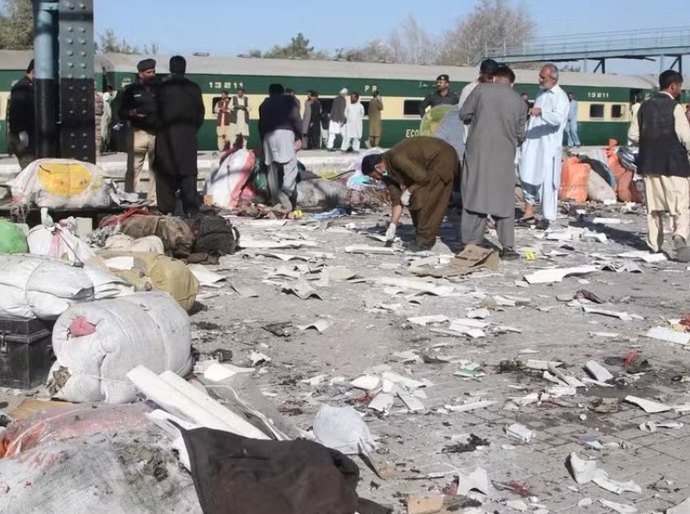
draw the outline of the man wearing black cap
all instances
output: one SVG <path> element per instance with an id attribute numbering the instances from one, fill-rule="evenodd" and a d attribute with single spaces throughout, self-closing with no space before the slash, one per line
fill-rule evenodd
<path id="1" fill-rule="evenodd" d="M 120 120 L 128 120 L 128 163 L 125 178 L 125 191 L 130 192 L 136 192 L 140 189 L 141 173 L 146 158 L 148 155 L 149 173 L 147 199 L 156 204 L 156 177 L 153 164 L 157 119 L 155 93 L 156 72 L 155 67 L 157 62 L 153 59 L 144 59 L 137 64 L 138 80 L 125 89 L 118 113 Z"/>
<path id="2" fill-rule="evenodd" d="M 157 187 L 158 207 L 163 214 L 172 214 L 175 210 L 175 193 L 179 190 L 185 216 L 192 217 L 198 213 L 197 186 L 198 171 L 197 162 L 197 132 L 203 123 L 205 112 L 200 86 L 185 77 L 186 61 L 182 56 L 173 56 L 169 62 L 170 76 L 162 82 L 158 88 L 157 102 L 158 106 L 158 129 L 155 148 L 155 164 L 158 175 Z"/>
<path id="3" fill-rule="evenodd" d="M 486 59 L 481 62 L 480 67 L 479 75 L 477 79 L 467 84 L 463 89 L 460 96 L 459 103 L 460 107 L 461 107 L 474 89 L 480 84 L 493 82 L 493 79 L 498 69 L 498 63 L 492 59 Z"/>
<path id="4" fill-rule="evenodd" d="M 449 90 L 449 76 L 446 74 L 442 74 L 437 77 L 437 91 L 426 96 L 420 105 L 420 116 L 424 117 L 426 111 L 428 107 L 434 108 L 433 107 L 444 104 L 453 105 L 458 104 L 459 98 L 457 94 Z"/>
<path id="5" fill-rule="evenodd" d="M 34 160 L 35 146 L 34 121 L 34 60 L 32 59 L 27 68 L 25 76 L 16 83 L 11 89 L 8 121 L 9 127 L 9 149 L 16 157 L 22 169 Z"/>

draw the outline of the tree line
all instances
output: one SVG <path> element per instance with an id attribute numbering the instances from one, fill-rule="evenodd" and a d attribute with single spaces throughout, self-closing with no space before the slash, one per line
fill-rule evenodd
<path id="1" fill-rule="evenodd" d="M 241 57 L 326 60 L 339 60 L 363 62 L 382 62 L 386 63 L 464 65 L 475 63 L 491 49 L 521 45 L 533 39 L 535 22 L 522 4 L 515 7 L 506 0 L 477 0 L 472 12 L 459 20 L 448 30 L 437 36 L 427 31 L 410 15 L 385 38 L 374 39 L 360 46 L 339 48 L 334 51 L 316 50 L 304 34 L 299 33 L 284 45 L 276 45 L 268 50 L 252 49 L 240 54 Z M 0 13 L 0 49 L 30 49 L 33 44 L 33 16 L 31 0 L 5 0 L 3 9 Z M 114 30 L 108 29 L 103 33 L 97 35 L 96 48 L 100 53 L 157 54 L 158 48 L 155 43 L 141 47 L 136 46 L 117 36 Z"/>

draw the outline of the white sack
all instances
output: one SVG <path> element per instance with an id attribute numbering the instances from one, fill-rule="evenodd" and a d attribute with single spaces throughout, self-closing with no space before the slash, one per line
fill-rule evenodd
<path id="1" fill-rule="evenodd" d="M 58 387 L 57 397 L 73 402 L 102 401 L 109 403 L 122 403 L 134 401 L 136 397 L 136 388 L 125 375 L 135 367 L 141 364 L 157 374 L 169 370 L 183 376 L 190 372 L 192 367 L 191 344 L 191 329 L 188 315 L 169 294 L 160 292 L 142 292 L 111 300 L 106 300 L 73 306 L 61 315 L 56 322 L 53 332 L 53 347 L 57 360 L 51 370 L 51 376 L 62 367 L 66 368 L 70 375 L 64 385 Z M 70 328 L 74 322 L 80 318 L 96 327 L 93 333 L 77 337 L 72 334 Z"/>

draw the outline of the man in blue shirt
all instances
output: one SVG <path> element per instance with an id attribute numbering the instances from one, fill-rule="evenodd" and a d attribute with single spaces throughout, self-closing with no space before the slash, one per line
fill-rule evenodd
<path id="1" fill-rule="evenodd" d="M 572 147 L 580 147 L 581 143 L 577 131 L 577 120 L 578 102 L 575 100 L 573 92 L 568 92 L 569 107 L 567 123 L 565 130 L 567 141 L 567 146 Z"/>

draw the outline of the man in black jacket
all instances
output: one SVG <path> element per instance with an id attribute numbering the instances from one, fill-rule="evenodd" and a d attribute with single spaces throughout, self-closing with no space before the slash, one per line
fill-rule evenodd
<path id="1" fill-rule="evenodd" d="M 179 190 L 185 215 L 192 217 L 198 213 L 197 185 L 198 170 L 197 163 L 197 132 L 203 123 L 205 112 L 200 86 L 185 77 L 186 61 L 182 56 L 175 56 L 170 59 L 170 76 L 159 85 L 157 97 L 157 111 L 158 127 L 155 148 L 155 167 L 158 175 L 157 188 L 158 208 L 164 214 L 175 213 L 175 193 Z"/>
<path id="2" fill-rule="evenodd" d="M 127 170 L 125 176 L 125 191 L 130 192 L 138 192 L 144 163 L 148 155 L 149 173 L 149 179 L 147 196 L 154 204 L 156 200 L 156 178 L 153 161 L 157 122 L 156 113 L 156 74 L 155 67 L 157 62 L 153 59 L 144 59 L 137 64 L 138 80 L 124 89 L 122 101 L 118 110 L 119 120 L 128 121 L 127 143 L 128 161 Z"/>
<path id="3" fill-rule="evenodd" d="M 8 120 L 9 124 L 9 150 L 17 157 L 19 164 L 22 169 L 34 160 L 35 150 L 34 109 L 34 62 L 32 58 L 27 68 L 25 76 L 11 88 Z"/>
<path id="4" fill-rule="evenodd" d="M 630 126 L 628 137 L 632 142 L 639 143 L 638 170 L 644 177 L 647 212 L 648 232 L 647 244 L 653 252 L 660 252 L 664 241 L 663 222 L 663 212 L 670 212 L 673 232 L 672 239 L 677 261 L 690 262 L 690 249 L 687 244 L 690 227 L 690 193 L 688 183 L 690 175 L 690 127 L 682 106 L 677 101 L 682 91 L 683 79 L 681 74 L 673 70 L 667 70 L 659 75 L 659 91 L 641 105 Z"/>
<path id="5" fill-rule="evenodd" d="M 293 97 L 284 94 L 284 87 L 280 84 L 270 84 L 269 89 L 269 97 L 265 99 L 259 108 L 259 131 L 263 146 L 265 164 L 269 167 L 267 181 L 272 204 L 282 204 L 291 210 L 296 206 L 296 188 L 298 171 L 296 153 L 301 147 L 301 121 L 299 111 Z"/>

